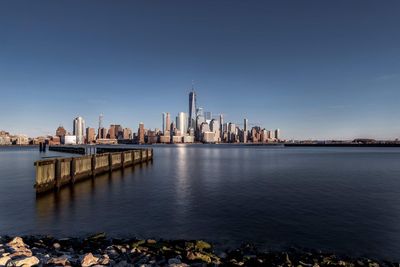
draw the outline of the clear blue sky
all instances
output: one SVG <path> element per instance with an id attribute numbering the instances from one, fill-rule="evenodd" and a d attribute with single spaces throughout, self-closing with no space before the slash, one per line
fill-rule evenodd
<path id="1" fill-rule="evenodd" d="M 224 113 L 227 121 L 240 122 L 245 118 L 268 129 L 280 128 L 285 138 L 347 139 L 358 137 L 385 139 L 400 137 L 400 1 L 337 0 L 332 1 L 114 1 L 0 1 L 0 95 L 1 99 L 0 128 L 15 133 L 25 133 L 33 136 L 51 133 L 61 124 L 72 132 L 72 118 L 82 115 L 89 126 L 96 127 L 99 113 L 104 113 L 104 124 L 118 123 L 136 130 L 139 122 L 143 120 L 146 128 L 161 127 L 161 112 L 171 112 L 174 116 L 180 111 L 188 111 L 188 94 L 192 79 L 196 81 L 199 105 L 215 114 Z"/>

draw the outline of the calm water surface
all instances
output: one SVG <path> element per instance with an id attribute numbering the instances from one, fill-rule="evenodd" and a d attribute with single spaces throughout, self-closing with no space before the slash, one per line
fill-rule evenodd
<path id="1" fill-rule="evenodd" d="M 193 145 L 195 146 L 154 146 L 154 162 L 99 176 L 94 180 L 87 180 L 71 188 L 67 187 L 58 194 L 50 194 L 36 198 L 33 186 L 35 176 L 33 162 L 44 156 L 61 155 L 55 152 L 39 153 L 37 148 L 0 148 L 0 234 L 50 234 L 60 237 L 104 231 L 112 235 L 163 238 L 206 239 L 227 246 L 235 246 L 244 241 L 251 241 L 265 248 L 278 248 L 292 245 L 336 251 L 356 256 L 366 255 L 396 260 L 400 260 L 400 148 L 283 148 Z"/>

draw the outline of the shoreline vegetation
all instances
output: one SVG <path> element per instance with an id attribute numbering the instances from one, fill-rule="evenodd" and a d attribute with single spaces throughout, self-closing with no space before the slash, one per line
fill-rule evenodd
<path id="1" fill-rule="evenodd" d="M 81 266 L 85 267 L 94 266 L 107 266 L 128 267 L 141 266 L 145 267 L 156 266 L 182 267 L 189 266 L 199 267 L 204 266 L 253 266 L 320 267 L 326 266 L 369 267 L 378 267 L 383 266 L 398 267 L 400 263 L 364 258 L 354 258 L 313 250 L 307 250 L 291 248 L 285 251 L 270 251 L 266 252 L 258 250 L 254 245 L 245 244 L 235 249 L 220 251 L 215 250 L 213 245 L 203 240 L 159 240 L 149 239 L 145 240 L 133 239 L 108 238 L 103 232 L 84 238 L 65 238 L 57 239 L 50 236 L 26 236 L 20 237 L 0 236 L 0 266 L 21 266 L 25 267 L 34 266 Z"/>

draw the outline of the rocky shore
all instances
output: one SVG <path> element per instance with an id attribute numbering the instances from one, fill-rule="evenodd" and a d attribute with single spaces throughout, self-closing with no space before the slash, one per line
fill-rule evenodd
<path id="1" fill-rule="evenodd" d="M 50 236 L 0 237 L 0 266 L 81 266 L 85 267 L 92 266 L 114 266 L 118 267 L 131 266 L 169 266 L 173 267 L 194 266 L 283 266 L 305 267 L 332 266 L 363 266 L 367 267 L 394 266 L 400 267 L 399 263 L 384 261 L 375 261 L 365 258 L 354 259 L 317 251 L 307 251 L 296 249 L 291 249 L 287 251 L 271 252 L 262 252 L 250 244 L 243 245 L 239 248 L 231 250 L 216 252 L 211 244 L 201 240 L 188 241 L 182 240 L 162 240 L 114 239 L 108 238 L 102 233 L 85 238 L 70 238 L 56 239 Z"/>

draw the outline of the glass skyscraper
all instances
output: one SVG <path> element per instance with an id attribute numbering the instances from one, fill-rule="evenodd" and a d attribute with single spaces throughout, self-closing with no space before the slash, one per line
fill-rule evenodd
<path id="1" fill-rule="evenodd" d="M 196 100 L 196 94 L 194 90 L 192 90 L 189 94 L 189 124 L 189 128 L 195 128 L 196 124 L 196 105 L 197 107 Z"/>

